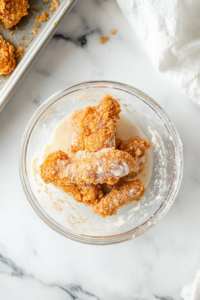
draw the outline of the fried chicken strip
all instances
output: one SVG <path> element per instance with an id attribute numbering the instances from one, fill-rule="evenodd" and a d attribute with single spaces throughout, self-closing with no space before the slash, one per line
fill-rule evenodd
<path id="1" fill-rule="evenodd" d="M 104 148 L 110 148 L 115 147 L 115 141 L 116 129 L 117 123 L 119 119 L 119 114 L 121 110 L 119 103 L 110 96 L 106 96 L 103 100 L 101 100 L 97 106 L 91 107 L 90 106 L 83 110 L 75 111 L 73 117 L 72 121 L 72 125 L 75 131 L 75 134 L 72 142 L 71 151 L 74 153 L 80 150 L 98 151 Z"/>
<path id="2" fill-rule="evenodd" d="M 122 205 L 128 202 L 133 201 L 139 201 L 140 199 L 143 195 L 145 191 L 144 187 L 139 179 L 132 181 L 127 181 L 127 182 L 112 189 L 112 191 L 101 199 L 98 203 L 93 205 L 93 208 L 94 212 L 103 217 L 110 216 L 117 214 L 117 209 Z"/>
<path id="3" fill-rule="evenodd" d="M 125 176 L 134 171 L 136 167 L 135 161 L 130 154 L 111 148 L 107 149 L 103 149 L 97 152 L 79 151 L 70 159 L 67 154 L 61 151 L 57 151 L 49 154 L 43 163 L 40 167 L 41 173 L 41 177 L 45 183 L 51 183 L 62 186 L 67 185 L 71 183 L 80 184 L 91 184 L 91 183 L 95 184 L 102 183 L 113 184 L 117 182 L 120 178 Z"/>
<path id="4" fill-rule="evenodd" d="M 11 28 L 15 25 L 20 21 L 22 17 L 28 14 L 27 10 L 29 7 L 28 1 L 26 0 L 0 0 L 0 17 L 7 28 Z"/>
<path id="5" fill-rule="evenodd" d="M 0 75 L 7 74 L 8 74 L 15 69 L 16 64 L 15 55 L 15 49 L 10 43 L 5 41 L 0 34 Z"/>
<path id="6" fill-rule="evenodd" d="M 130 138 L 127 142 L 120 141 L 122 140 L 117 139 L 116 142 L 117 149 L 124 151 L 128 153 L 135 159 L 136 163 L 136 170 L 130 173 L 125 177 L 131 179 L 133 178 L 142 172 L 145 166 L 147 159 L 147 150 L 151 147 L 148 141 L 139 138 L 138 136 Z"/>
<path id="7" fill-rule="evenodd" d="M 46 177 L 45 178 L 44 182 L 49 183 L 53 183 L 54 185 L 62 187 L 65 192 L 73 196 L 73 197 L 77 202 L 81 202 L 85 204 L 86 206 L 89 205 L 93 204 L 97 202 L 102 198 L 104 194 L 103 193 L 100 185 L 98 183 L 97 185 L 91 184 L 82 184 L 80 185 L 71 183 L 66 185 L 66 182 L 61 180 L 53 180 L 53 178 L 50 179 Z M 59 159 L 60 159 L 61 162 L 63 159 L 68 159 L 68 155 L 63 152 L 60 151 L 52 153 L 48 159 L 47 166 L 49 162 L 49 161 L 53 161 Z M 45 172 L 43 168 L 41 172 Z"/>
<path id="8" fill-rule="evenodd" d="M 104 195 L 103 193 L 100 185 L 88 184 L 80 185 L 74 184 L 70 184 L 72 185 L 68 185 L 62 186 L 65 192 L 71 194 L 76 201 L 84 203 L 86 206 L 97 203 L 103 196 Z"/>

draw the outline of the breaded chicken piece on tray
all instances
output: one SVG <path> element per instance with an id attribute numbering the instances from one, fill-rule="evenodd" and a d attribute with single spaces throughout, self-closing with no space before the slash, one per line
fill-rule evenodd
<path id="1" fill-rule="evenodd" d="M 94 212 L 103 217 L 110 216 L 117 214 L 117 209 L 122 205 L 128 202 L 133 201 L 139 201 L 142 196 L 144 195 L 145 189 L 140 180 L 138 178 L 137 180 L 131 181 L 127 181 L 127 182 L 112 189 L 112 191 L 108 194 L 101 198 L 101 200 L 97 203 L 93 205 L 93 208 Z"/>
<path id="2" fill-rule="evenodd" d="M 75 184 L 70 184 L 72 185 L 68 185 L 62 186 L 65 192 L 72 195 L 74 199 L 78 202 L 81 202 L 85 204 L 86 206 L 97 203 L 104 195 L 103 193 L 100 185 L 88 184 L 79 185 Z"/>
<path id="3" fill-rule="evenodd" d="M 111 185 L 117 182 L 120 178 L 125 176 L 134 171 L 136 167 L 135 161 L 130 154 L 122 151 L 116 150 L 112 148 L 104 149 L 97 152 L 79 151 L 71 158 L 65 153 L 61 151 L 57 151 L 50 154 L 47 157 L 40 167 L 41 172 L 41 176 L 45 183 L 52 183 L 61 186 L 66 185 L 70 183 L 81 184 L 91 184 L 106 183 Z"/>
<path id="4" fill-rule="evenodd" d="M 116 145 L 117 149 L 124 151 L 128 153 L 135 159 L 136 163 L 136 169 L 132 172 L 130 173 L 125 177 L 131 179 L 135 177 L 142 172 L 145 166 L 147 159 L 147 150 L 151 147 L 148 141 L 142 139 L 137 136 L 131 138 L 126 142 L 122 141 L 119 139 L 116 140 Z"/>
<path id="5" fill-rule="evenodd" d="M 1 35 L 0 36 L 0 75 L 8 74 L 15 69 L 16 64 L 15 55 L 15 49 L 10 43 L 5 41 Z"/>
<path id="6" fill-rule="evenodd" d="M 75 111 L 73 117 L 72 121 L 72 125 L 75 131 L 74 137 L 72 142 L 71 151 L 74 153 L 80 150 L 98 151 L 104 148 L 110 148 L 115 147 L 115 139 L 117 123 L 119 119 L 119 114 L 121 111 L 119 103 L 110 96 L 106 96 L 104 99 L 99 102 L 97 106 L 90 107 L 90 106 L 83 110 Z"/>
<path id="7" fill-rule="evenodd" d="M 29 7 L 28 1 L 26 0 L 0 0 L 0 20 L 1 18 L 6 27 L 10 29 L 20 21 L 22 17 L 28 14 L 27 10 Z"/>

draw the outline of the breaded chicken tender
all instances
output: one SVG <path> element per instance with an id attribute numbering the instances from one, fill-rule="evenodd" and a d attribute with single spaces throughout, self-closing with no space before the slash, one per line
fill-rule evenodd
<path id="1" fill-rule="evenodd" d="M 123 151 L 116 150 L 113 148 L 109 148 L 107 149 L 103 149 L 97 152 L 79 151 L 71 158 L 65 153 L 61 151 L 57 151 L 49 154 L 43 163 L 40 167 L 41 172 L 41 176 L 45 183 L 51 183 L 62 186 L 72 183 L 79 184 L 91 184 L 106 183 L 111 185 L 117 182 L 120 178 L 125 176 L 134 171 L 136 167 L 135 161 L 130 154 Z"/>
<path id="2" fill-rule="evenodd" d="M 121 178 L 115 183 L 116 184 L 110 185 L 108 184 L 104 185 L 104 187 L 107 191 L 109 189 L 110 190 L 114 189 L 113 188 L 122 186 L 125 182 L 126 184 L 129 179 L 126 178 L 126 176 Z"/>
<path id="3" fill-rule="evenodd" d="M 72 125 L 75 131 L 74 137 L 72 142 L 71 151 L 74 153 L 80 150 L 98 151 L 104 148 L 110 148 L 115 147 L 115 139 L 117 123 L 119 119 L 119 114 L 121 111 L 119 103 L 110 96 L 106 96 L 104 99 L 99 102 L 97 106 L 92 107 L 88 107 L 84 110 L 76 111 L 74 113 L 72 121 Z"/>
<path id="4" fill-rule="evenodd" d="M 98 203 L 93 205 L 93 208 L 94 212 L 103 217 L 110 216 L 117 214 L 117 209 L 122 205 L 128 202 L 133 201 L 139 201 L 141 197 L 142 197 L 145 191 L 144 187 L 139 179 L 132 181 L 127 181 L 127 182 L 112 189 L 112 191 L 101 199 Z"/>
<path id="5" fill-rule="evenodd" d="M 53 178 L 49 179 L 50 178 L 45 177 L 45 182 L 48 183 L 53 183 L 54 185 L 62 187 L 65 192 L 72 195 L 74 199 L 78 202 L 82 202 L 83 203 L 87 206 L 93 204 L 97 202 L 102 198 L 104 194 L 103 193 L 100 185 L 98 183 L 97 185 L 91 184 L 79 184 L 81 185 L 71 183 L 66 185 L 66 182 L 62 180 L 54 180 Z M 68 158 L 67 154 L 64 153 L 64 152 L 58 151 L 49 155 L 49 159 L 45 162 L 48 166 L 49 161 L 57 160 L 58 159 L 61 161 Z M 41 172 L 45 172 L 43 168 Z"/>
<path id="6" fill-rule="evenodd" d="M 103 196 L 104 195 L 103 193 L 100 185 L 88 184 L 80 185 L 74 184 L 70 184 L 72 185 L 68 185 L 62 186 L 65 192 L 71 194 L 76 201 L 84 203 L 86 206 L 97 203 Z"/>
<path id="7" fill-rule="evenodd" d="M 27 10 L 29 7 L 28 1 L 26 0 L 0 0 L 0 17 L 7 28 L 11 28 L 15 25 L 20 21 L 22 17 L 28 14 Z"/>
<path id="8" fill-rule="evenodd" d="M 136 136 L 131 138 L 126 142 L 122 141 L 118 139 L 116 141 L 116 145 L 117 149 L 124 151 L 128 153 L 135 159 L 136 163 L 136 170 L 133 172 L 130 173 L 125 177 L 131 179 L 133 178 L 142 172 L 145 166 L 147 159 L 147 150 L 151 147 L 148 141 L 142 139 Z"/>
<path id="9" fill-rule="evenodd" d="M 16 64 L 15 55 L 15 50 L 13 46 L 8 42 L 7 42 L 3 39 L 1 35 L 0 36 L 0 75 L 8 74 L 15 69 Z"/>

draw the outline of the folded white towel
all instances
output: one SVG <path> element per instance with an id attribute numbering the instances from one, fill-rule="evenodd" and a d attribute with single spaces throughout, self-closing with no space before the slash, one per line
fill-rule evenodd
<path id="1" fill-rule="evenodd" d="M 181 297 L 185 300 L 200 300 L 200 271 L 199 271 L 196 276 L 194 283 L 191 283 L 185 286 L 181 291 Z"/>
<path id="2" fill-rule="evenodd" d="M 134 29 L 139 38 L 143 44 L 155 67 L 167 78 L 175 83 L 186 94 L 195 102 L 200 104 L 200 0 L 117 0 L 120 7 Z"/>

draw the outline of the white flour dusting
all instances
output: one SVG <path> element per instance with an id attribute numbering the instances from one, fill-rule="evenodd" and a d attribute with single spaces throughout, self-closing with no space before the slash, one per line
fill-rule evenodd
<path id="1" fill-rule="evenodd" d="M 40 177 L 39 170 L 39 163 L 40 165 L 39 156 L 33 160 L 33 183 L 36 197 L 45 211 L 57 222 L 63 226 L 75 232 L 82 234 L 107 234 L 113 233 L 126 224 L 126 220 L 132 218 L 134 213 L 139 210 L 139 203 L 135 201 L 120 208 L 117 215 L 115 216 L 103 218 L 93 213 L 92 207 L 86 207 L 83 203 L 79 203 L 74 200 L 73 197 L 65 193 L 62 189 L 49 184 L 45 184 Z M 69 154 L 70 158 L 74 156 L 70 151 L 70 139 L 64 137 L 69 136 L 72 138 L 75 132 L 71 131 L 71 118 L 72 114 L 71 114 L 63 119 L 63 120 L 50 137 L 50 142 L 46 145 L 42 156 L 44 157 L 53 151 L 61 150 Z M 117 137 L 122 137 L 128 139 L 132 136 L 137 135 L 144 139 L 144 137 L 140 130 L 135 127 L 125 116 L 121 115 L 121 119 L 119 123 Z M 122 165 L 116 164 L 112 169 L 112 174 L 118 177 L 129 174 L 129 167 L 125 161 Z M 143 172 L 139 176 L 145 186 L 148 184 L 151 174 L 151 157 L 148 153 L 147 166 Z M 100 176 L 103 175 L 104 171 L 101 165 L 103 161 L 106 165 L 106 159 L 102 158 L 102 162 L 97 164 L 97 172 Z M 88 165 L 86 170 L 90 170 L 90 166 Z M 109 150 L 105 149 L 103 151 L 107 152 Z M 45 128 L 46 132 L 49 128 Z M 126 216 L 128 209 L 128 215 Z"/>

